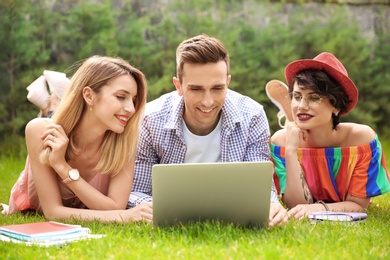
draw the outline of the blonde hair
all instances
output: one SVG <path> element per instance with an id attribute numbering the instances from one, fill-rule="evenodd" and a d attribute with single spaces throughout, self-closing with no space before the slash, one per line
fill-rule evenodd
<path id="1" fill-rule="evenodd" d="M 147 89 L 146 80 L 144 74 L 139 70 L 120 58 L 116 58 L 100 56 L 92 56 L 85 61 L 74 74 L 71 79 L 70 85 L 55 112 L 53 119 L 54 123 L 62 126 L 69 139 L 69 144 L 65 156 L 66 161 L 75 159 L 80 152 L 75 141 L 74 133 L 74 129 L 81 118 L 88 109 L 88 105 L 83 97 L 83 89 L 88 86 L 97 94 L 101 91 L 102 87 L 108 84 L 109 81 L 119 76 L 125 75 L 129 75 L 133 77 L 137 84 L 137 95 L 135 103 L 135 113 L 127 123 L 123 132 L 119 134 L 111 131 L 107 131 L 100 146 L 101 152 L 101 158 L 95 168 L 99 173 L 116 175 L 135 155 L 137 147 L 139 128 L 143 115 L 144 109 L 146 102 Z M 48 148 L 41 152 L 41 163 L 48 165 L 48 158 L 51 150 Z"/>

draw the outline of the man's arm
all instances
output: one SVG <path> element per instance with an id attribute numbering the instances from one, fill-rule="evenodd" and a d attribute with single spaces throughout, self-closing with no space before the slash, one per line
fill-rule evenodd
<path id="1" fill-rule="evenodd" d="M 134 171 L 134 179 L 132 191 L 130 195 L 129 200 L 127 207 L 130 208 L 134 207 L 145 201 L 152 201 L 152 166 L 157 163 L 157 156 L 154 150 L 150 136 L 149 132 L 146 126 L 147 121 L 144 121 L 140 129 L 135 166 Z"/>
<path id="2" fill-rule="evenodd" d="M 141 192 L 133 192 L 132 190 L 127 206 L 127 208 L 131 208 L 135 207 L 141 203 L 145 201 L 150 201 L 152 200 L 152 196 L 149 195 Z"/>
<path id="3" fill-rule="evenodd" d="M 248 131 L 248 141 L 246 145 L 245 161 L 270 161 L 270 151 L 269 147 L 270 133 L 268 121 L 264 110 L 262 109 L 251 118 Z"/>
<path id="4" fill-rule="evenodd" d="M 245 160 L 252 161 L 266 161 L 270 160 L 270 154 L 269 145 L 270 133 L 268 121 L 264 110 L 262 108 L 251 120 L 249 131 L 249 137 L 247 146 L 246 151 Z M 271 202 L 276 203 L 280 203 L 273 180 L 272 181 L 271 198 Z"/>

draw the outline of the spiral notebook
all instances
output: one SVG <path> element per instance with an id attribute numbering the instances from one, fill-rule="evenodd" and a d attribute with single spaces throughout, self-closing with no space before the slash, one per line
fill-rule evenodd
<path id="1" fill-rule="evenodd" d="M 334 221 L 345 222 L 358 221 L 362 221 L 366 219 L 367 218 L 367 214 L 362 212 L 342 212 L 324 211 L 320 211 L 318 212 L 310 212 L 308 213 L 308 217 L 310 221 Z"/>

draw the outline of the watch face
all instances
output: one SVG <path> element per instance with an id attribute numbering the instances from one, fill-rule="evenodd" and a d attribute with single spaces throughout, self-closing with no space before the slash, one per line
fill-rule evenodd
<path id="1" fill-rule="evenodd" d="M 79 173 L 77 169 L 73 169 L 69 170 L 69 178 L 73 180 L 78 180 L 79 178 Z"/>

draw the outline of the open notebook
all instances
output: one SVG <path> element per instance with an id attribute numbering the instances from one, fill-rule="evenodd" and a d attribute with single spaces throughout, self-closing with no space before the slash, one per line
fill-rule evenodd
<path id="1" fill-rule="evenodd" d="M 273 164 L 269 161 L 261 162 L 242 162 L 220 163 L 176 164 L 164 164 L 154 165 L 152 169 L 153 213 L 153 226 L 169 226 L 181 223 L 182 224 L 195 221 L 216 220 L 226 223 L 232 223 L 241 226 L 264 227 L 268 225 L 272 182 Z"/>

